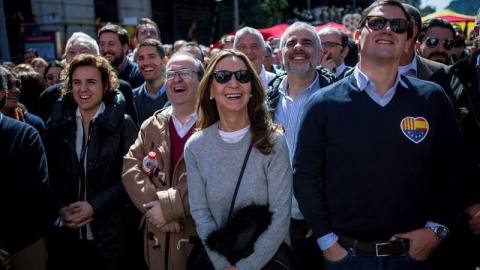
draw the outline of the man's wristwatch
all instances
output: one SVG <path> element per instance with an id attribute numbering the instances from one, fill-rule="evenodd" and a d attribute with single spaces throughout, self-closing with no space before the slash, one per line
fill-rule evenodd
<path id="1" fill-rule="evenodd" d="M 438 226 L 436 227 L 432 227 L 433 230 L 438 239 L 444 239 L 448 236 L 449 232 L 448 228 L 444 226 Z"/>

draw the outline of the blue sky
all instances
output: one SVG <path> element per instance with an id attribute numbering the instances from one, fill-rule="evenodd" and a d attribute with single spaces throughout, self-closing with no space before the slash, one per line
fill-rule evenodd
<path id="1" fill-rule="evenodd" d="M 436 9 L 437 11 L 445 9 L 447 7 L 451 0 L 422 0 L 421 8 L 428 5 L 436 7 Z"/>

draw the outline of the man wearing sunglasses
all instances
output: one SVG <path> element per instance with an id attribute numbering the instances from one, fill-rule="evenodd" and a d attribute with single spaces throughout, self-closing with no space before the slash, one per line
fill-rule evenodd
<path id="1" fill-rule="evenodd" d="M 472 206 L 466 209 L 461 218 L 457 219 L 456 225 L 459 230 L 452 242 L 452 250 L 455 256 L 452 257 L 453 263 L 461 263 L 467 267 L 457 269 L 475 269 L 475 266 L 480 266 L 480 236 L 480 138 L 480 80 L 480 49 L 477 48 L 473 53 L 462 59 L 452 65 L 440 70 L 433 75 L 430 80 L 439 84 L 449 96 L 452 102 L 466 141 L 470 159 L 469 163 L 471 175 L 467 183 L 468 191 L 467 196 Z M 476 42 L 480 41 L 480 8 L 476 15 L 473 38 Z"/>
<path id="2" fill-rule="evenodd" d="M 418 55 L 415 51 L 415 40 L 417 40 L 422 22 L 420 13 L 417 8 L 405 3 L 403 5 L 412 18 L 413 28 L 413 37 L 412 41 L 409 46 L 407 52 L 405 52 L 400 60 L 399 66 L 399 70 L 400 74 L 424 80 L 428 80 L 434 72 L 444 67 L 445 65 L 422 57 Z"/>
<path id="3" fill-rule="evenodd" d="M 455 43 L 454 47 L 452 51 L 452 62 L 454 63 L 463 58 L 469 55 L 469 52 L 465 49 L 466 43 L 465 44 L 466 36 L 463 30 L 460 25 L 456 24 L 452 24 L 455 30 Z"/>
<path id="4" fill-rule="evenodd" d="M 349 52 L 348 39 L 349 41 L 348 35 L 344 32 L 337 28 L 333 27 L 326 27 L 317 32 L 322 42 L 323 56 L 320 61 L 320 66 L 324 67 L 334 72 L 338 79 L 344 79 L 345 73 L 352 69 L 352 67 L 346 66 L 344 61 L 347 56 Z"/>
<path id="5" fill-rule="evenodd" d="M 304 108 L 305 104 L 314 94 L 337 80 L 334 73 L 324 67 L 316 67 L 323 54 L 321 41 L 314 27 L 304 22 L 296 22 L 287 28 L 280 40 L 279 52 L 286 74 L 275 77 L 268 87 L 266 104 L 275 122 L 285 127 L 285 135 L 289 149 L 290 162 L 292 161 L 297 139 L 297 133 L 299 126 L 299 120 Z M 311 231 L 298 207 L 298 202 L 294 198 L 292 202 L 290 233 L 293 251 L 298 263 L 298 269 L 323 269 L 322 254 Z"/>
<path id="6" fill-rule="evenodd" d="M 354 36 L 359 47 L 360 60 L 352 74 L 317 93 L 306 103 L 301 120 L 293 163 L 294 193 L 307 222 L 311 226 L 325 257 L 325 269 L 428 269 L 427 257 L 448 234 L 448 226 L 465 205 L 462 199 L 462 181 L 465 174 L 466 158 L 460 130 L 448 98 L 440 87 L 433 83 L 400 75 L 398 69 L 400 59 L 412 41 L 413 31 L 410 15 L 399 0 L 379 0 L 365 8 Z"/>
<path id="7" fill-rule="evenodd" d="M 416 50 L 419 55 L 427 59 L 448 65 L 452 63 L 451 60 L 452 50 L 455 45 L 455 31 L 450 22 L 440 18 L 433 18 L 423 22 L 416 44 Z"/>

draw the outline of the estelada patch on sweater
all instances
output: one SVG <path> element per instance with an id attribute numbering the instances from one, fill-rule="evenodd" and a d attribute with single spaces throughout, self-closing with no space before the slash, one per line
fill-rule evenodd
<path id="1" fill-rule="evenodd" d="M 404 118 L 403 118 L 400 124 L 400 127 L 404 135 L 413 142 L 417 144 L 421 142 L 427 135 L 428 134 L 429 126 L 428 122 L 425 118 L 421 117 L 413 117 L 409 116 Z"/>

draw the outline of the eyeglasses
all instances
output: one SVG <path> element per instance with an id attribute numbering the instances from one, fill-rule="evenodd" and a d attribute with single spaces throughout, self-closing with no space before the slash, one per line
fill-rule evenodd
<path id="1" fill-rule="evenodd" d="M 432 37 L 428 37 L 424 42 L 425 45 L 429 48 L 433 48 L 437 46 L 439 44 L 440 40 L 439 38 Z M 442 40 L 442 42 L 443 47 L 447 50 L 451 50 L 454 46 L 455 45 L 455 41 L 452 39 L 446 39 Z"/>
<path id="2" fill-rule="evenodd" d="M 455 39 L 455 44 L 454 46 L 455 48 L 462 47 L 465 45 L 465 40 L 463 39 L 457 39 L 456 41 Z"/>
<path id="3" fill-rule="evenodd" d="M 182 69 L 178 71 L 170 70 L 169 69 L 166 73 L 166 79 L 169 80 L 173 80 L 175 77 L 177 73 L 181 79 L 191 78 L 193 72 L 198 74 L 198 72 L 194 71 L 191 69 Z"/>
<path id="4" fill-rule="evenodd" d="M 233 74 L 234 74 L 237 81 L 241 83 L 247 83 L 251 81 L 252 77 L 252 71 L 250 70 L 226 71 L 228 70 L 216 70 L 218 71 L 213 71 L 213 74 L 215 79 L 218 83 L 223 84 L 228 83 L 231 79 Z"/>
<path id="5" fill-rule="evenodd" d="M 20 80 L 10 81 L 9 79 L 7 82 L 7 86 L 8 90 L 13 88 L 14 86 L 18 89 L 20 89 L 22 85 Z"/>
<path id="6" fill-rule="evenodd" d="M 323 47 L 329 48 L 333 48 L 337 46 L 340 46 L 345 47 L 344 45 L 339 43 L 333 42 L 323 42 L 325 43 L 321 43 Z"/>
<path id="7" fill-rule="evenodd" d="M 407 20 L 403 19 L 389 19 L 379 16 L 367 16 L 366 19 L 366 23 L 368 27 L 372 30 L 376 31 L 381 30 L 385 28 L 388 22 L 390 23 L 390 27 L 393 32 L 398 34 L 402 34 L 406 32 L 409 24 Z"/>
<path id="8" fill-rule="evenodd" d="M 53 80 L 55 78 L 59 80 L 60 80 L 60 74 L 54 74 L 48 73 L 46 76 L 47 79 L 49 80 Z"/>

